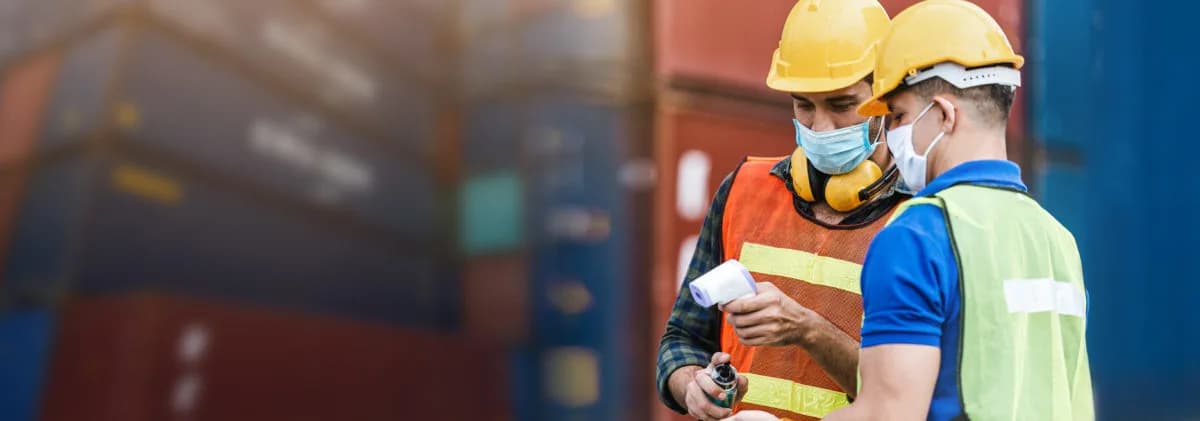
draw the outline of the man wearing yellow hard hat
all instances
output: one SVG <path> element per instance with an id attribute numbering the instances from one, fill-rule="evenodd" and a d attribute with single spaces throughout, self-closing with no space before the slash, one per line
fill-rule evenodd
<path id="1" fill-rule="evenodd" d="M 672 409 L 703 420 L 721 419 L 740 409 L 760 410 L 797 420 L 817 419 L 846 404 L 857 388 L 858 339 L 862 313 L 859 274 L 871 238 L 884 227 L 888 217 L 907 195 L 895 193 L 898 172 L 893 169 L 887 148 L 882 145 L 883 119 L 862 117 L 854 110 L 871 96 L 871 76 L 876 54 L 875 47 L 887 30 L 890 18 L 876 0 L 801 0 L 791 10 L 769 70 L 766 85 L 793 98 L 797 147 L 791 157 L 747 158 L 722 184 L 715 196 L 686 277 L 660 343 L 656 378 L 661 399 Z M 694 279 L 730 259 L 738 259 L 757 282 L 757 295 L 731 301 L 717 308 L 701 306 L 688 288 Z M 735 394 L 724 392 L 711 377 L 715 364 L 730 362 L 742 375 Z"/>
<path id="2" fill-rule="evenodd" d="M 874 96 L 858 109 L 865 115 L 890 115 L 887 141 L 906 184 L 920 190 L 916 198 L 905 203 L 871 245 L 862 274 L 865 311 L 860 362 L 862 385 L 855 404 L 828 415 L 827 420 L 1094 420 L 1091 383 L 1085 339 L 1087 298 L 1078 251 L 1073 236 L 1027 194 L 1017 166 L 1006 160 L 1005 126 L 1023 61 L 1014 51 L 997 23 L 980 8 L 962 0 L 927 0 L 900 13 L 882 42 L 875 69 Z M 741 420 L 774 419 L 765 413 L 738 415 Z"/>

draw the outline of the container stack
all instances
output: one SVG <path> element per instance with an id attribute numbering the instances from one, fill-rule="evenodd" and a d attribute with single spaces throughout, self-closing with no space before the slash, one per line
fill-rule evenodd
<path id="1" fill-rule="evenodd" d="M 502 381 L 510 376 L 503 353 L 461 336 L 461 290 L 451 242 L 454 221 L 438 142 L 446 101 L 436 90 L 445 83 L 437 70 L 445 54 L 436 47 L 451 12 L 438 2 L 254 0 L 20 0 L 0 5 L 0 61 L 0 241 L 4 266 L 0 283 L 0 410 L 5 419 L 235 420 L 240 419 L 508 419 L 507 397 L 503 389 L 473 394 L 483 405 L 462 406 L 458 396 L 463 383 L 482 376 Z M 406 37 L 393 37 L 387 28 L 408 21 Z"/>
<path id="2" fill-rule="evenodd" d="M 514 1 L 464 2 L 460 21 L 462 122 L 463 133 L 459 247 L 464 257 L 465 324 L 470 331 L 509 343 L 514 372 L 520 373 L 511 387 L 519 419 L 645 419 L 648 409 L 646 373 L 652 369 L 644 355 L 648 245 L 646 234 L 652 166 L 649 161 L 650 129 L 646 26 L 647 4 L 631 0 Z"/>

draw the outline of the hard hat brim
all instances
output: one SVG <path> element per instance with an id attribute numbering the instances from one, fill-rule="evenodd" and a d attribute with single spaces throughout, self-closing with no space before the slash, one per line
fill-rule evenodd
<path id="1" fill-rule="evenodd" d="M 777 91 L 791 93 L 819 93 L 835 91 L 841 89 L 847 88 L 864 79 L 870 72 L 861 73 L 840 78 L 781 78 L 776 76 L 773 71 L 768 77 L 767 86 L 771 89 Z"/>

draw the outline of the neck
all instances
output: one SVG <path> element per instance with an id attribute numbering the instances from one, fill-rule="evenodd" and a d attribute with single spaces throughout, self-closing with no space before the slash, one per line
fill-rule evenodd
<path id="1" fill-rule="evenodd" d="M 1006 139 L 1003 130 L 995 133 L 965 135 L 960 138 L 950 139 L 943 139 L 942 142 L 948 143 L 940 154 L 931 157 L 929 179 L 931 180 L 951 169 L 966 162 L 981 160 L 1007 160 Z"/>

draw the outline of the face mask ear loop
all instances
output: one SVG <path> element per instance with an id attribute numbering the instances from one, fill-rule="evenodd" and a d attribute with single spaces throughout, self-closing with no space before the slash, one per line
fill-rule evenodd
<path id="1" fill-rule="evenodd" d="M 876 135 L 873 140 L 874 140 L 870 145 L 870 147 L 874 147 L 874 146 L 879 144 L 884 132 L 886 128 L 886 124 L 885 116 L 880 116 L 880 126 L 878 130 Z M 868 118 L 868 125 L 869 127 L 870 118 Z"/>

